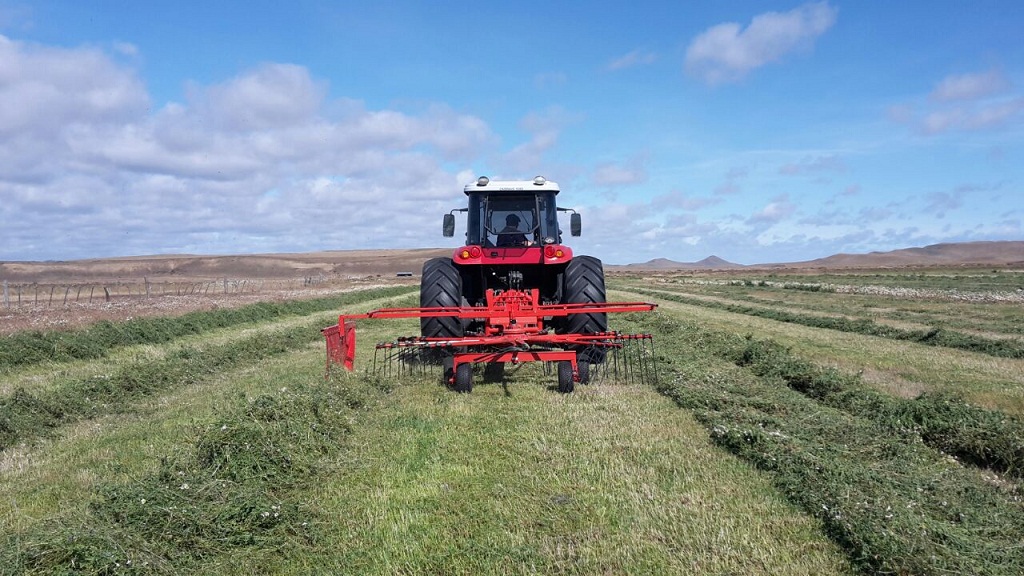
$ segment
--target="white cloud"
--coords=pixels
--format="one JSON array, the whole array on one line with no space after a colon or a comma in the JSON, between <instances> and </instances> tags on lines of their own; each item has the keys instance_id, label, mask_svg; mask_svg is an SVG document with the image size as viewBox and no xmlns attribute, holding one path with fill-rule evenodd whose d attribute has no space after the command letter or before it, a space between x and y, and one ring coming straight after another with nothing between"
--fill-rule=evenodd
<instances>
[{"instance_id":1,"label":"white cloud","mask_svg":"<svg viewBox=\"0 0 1024 576\"><path fill-rule=\"evenodd\" d=\"M816 174L832 172L842 172L846 171L846 166L844 161L839 157L835 155L822 155L824 156L805 157L799 161L786 164L779 168L779 174L794 176L797 175Z\"/></svg>"},{"instance_id":2,"label":"white cloud","mask_svg":"<svg viewBox=\"0 0 1024 576\"><path fill-rule=\"evenodd\" d=\"M953 131L977 131L1001 129L1016 121L1024 110L1024 97L1016 96L995 100L985 100L952 106L926 107L919 113L912 107L905 105L897 105L890 108L889 116L892 121L910 126L915 131L927 137Z\"/></svg>"},{"instance_id":3,"label":"white cloud","mask_svg":"<svg viewBox=\"0 0 1024 576\"><path fill-rule=\"evenodd\" d=\"M527 141L515 146L508 152L500 155L499 162L507 170L509 178L520 178L524 174L567 174L568 170L550 170L551 164L545 160L546 153L557 145L562 132L567 126L580 120L578 115L571 113L560 107L555 106L541 111L528 114L520 121L520 128L531 136Z\"/></svg>"},{"instance_id":4,"label":"white cloud","mask_svg":"<svg viewBox=\"0 0 1024 576\"><path fill-rule=\"evenodd\" d=\"M624 163L604 162L598 164L590 177L594 185L602 187L612 187L633 185L645 182L648 177L646 166L646 155L638 155L628 160Z\"/></svg>"},{"instance_id":5,"label":"white cloud","mask_svg":"<svg viewBox=\"0 0 1024 576\"><path fill-rule=\"evenodd\" d=\"M251 131L285 127L306 122L312 118L321 107L327 87L313 80L305 68L291 64L268 63L219 85L204 89L193 89L191 106L226 130L239 131Z\"/></svg>"},{"instance_id":6,"label":"white cloud","mask_svg":"<svg viewBox=\"0 0 1024 576\"><path fill-rule=\"evenodd\" d=\"M713 85L740 80L753 70L780 59L794 51L811 45L815 39L828 30L836 21L838 10L824 1L804 5L785 13L769 12L754 17L745 29L741 29L740 24L731 22L714 26L697 36L689 45L686 55L686 68L688 72Z\"/></svg>"},{"instance_id":7,"label":"white cloud","mask_svg":"<svg viewBox=\"0 0 1024 576\"><path fill-rule=\"evenodd\" d=\"M925 99L917 103L900 103L890 106L887 115L891 121L906 125L921 135L932 136L950 132L995 130L1004 128L1017 121L1024 111L1024 96L1014 92L1011 84L1001 71L993 69L985 72L951 75L942 79Z\"/></svg>"},{"instance_id":8,"label":"white cloud","mask_svg":"<svg viewBox=\"0 0 1024 576\"><path fill-rule=\"evenodd\" d=\"M787 219L795 213L796 209L796 205L790 201L787 194L783 194L776 198L751 216L748 220L748 224L758 225L763 224L773 225Z\"/></svg>"},{"instance_id":9,"label":"white cloud","mask_svg":"<svg viewBox=\"0 0 1024 576\"><path fill-rule=\"evenodd\" d=\"M652 64L656 61L658 57L656 53L638 49L609 61L605 70L612 71L616 71L641 66Z\"/></svg>"},{"instance_id":10,"label":"white cloud","mask_svg":"<svg viewBox=\"0 0 1024 576\"><path fill-rule=\"evenodd\" d=\"M149 107L149 100L142 84L133 72L117 66L98 49L65 49L31 45L13 41L0 34L0 107L0 132L7 134L32 132L39 135L52 135L71 123L87 123L121 121L137 117Z\"/></svg>"},{"instance_id":11,"label":"white cloud","mask_svg":"<svg viewBox=\"0 0 1024 576\"><path fill-rule=\"evenodd\" d=\"M1010 82L1001 71L995 69L986 72L957 75L952 75L945 78L939 83L931 94L931 98L938 101L951 101L974 100L1002 92L1010 88Z\"/></svg>"}]
</instances>

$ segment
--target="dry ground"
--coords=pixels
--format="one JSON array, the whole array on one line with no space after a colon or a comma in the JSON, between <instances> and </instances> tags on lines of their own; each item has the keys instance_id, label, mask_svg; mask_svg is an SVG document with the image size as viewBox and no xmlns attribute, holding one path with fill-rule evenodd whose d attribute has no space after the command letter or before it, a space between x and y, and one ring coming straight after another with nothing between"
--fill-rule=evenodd
<instances>
[{"instance_id":1,"label":"dry ground","mask_svg":"<svg viewBox=\"0 0 1024 576\"><path fill-rule=\"evenodd\" d=\"M5 299L0 302L0 335L26 329L48 330L75 327L101 320L123 320L131 317L178 314L196 310L238 306L258 301L275 301L313 297L372 286L402 284L417 285L424 260L451 255L451 248L329 251L309 253L212 256L188 255L164 255L66 261L30 262L0 262L0 280L8 285ZM1024 261L1024 242L954 244L892 252L826 258L810 262L766 266L774 273L819 273L827 270L832 274L873 269L907 269L932 267L938 257L944 268L991 266L994 258L1018 269ZM700 271L683 264L683 273L712 274L728 277L758 271L759 267ZM669 273L667 269L647 269L643 265L605 266L610 277L620 272ZM397 275L411 272L411 277Z\"/></svg>"},{"instance_id":2,"label":"dry ground","mask_svg":"<svg viewBox=\"0 0 1024 576\"><path fill-rule=\"evenodd\" d=\"M0 262L0 280L8 283L7 307L0 300L0 334L9 334L21 330L46 330L71 328L103 320L123 320L135 317L176 315L193 311L239 306L260 301L279 301L318 297L345 291L389 285L418 285L423 262L428 258L450 255L449 249L416 250L333 251L304 254L277 254L234 256L198 256L178 255L134 257L56 262ZM397 276L402 272L413 272L413 277ZM144 287L148 284L153 288L148 296ZM17 296L19 286L23 296L19 304ZM112 296L105 297L104 288L108 288Z\"/></svg>"}]
</instances>

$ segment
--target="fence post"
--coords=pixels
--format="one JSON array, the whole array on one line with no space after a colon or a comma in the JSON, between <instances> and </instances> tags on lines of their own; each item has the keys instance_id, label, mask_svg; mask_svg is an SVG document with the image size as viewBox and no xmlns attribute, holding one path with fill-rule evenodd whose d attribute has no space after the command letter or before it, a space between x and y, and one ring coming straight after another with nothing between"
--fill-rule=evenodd
<instances>
[{"instance_id":1,"label":"fence post","mask_svg":"<svg viewBox=\"0 0 1024 576\"><path fill-rule=\"evenodd\" d=\"M9 308L9 294L8 281L4 279L3 284L3 302L5 308Z\"/></svg>"}]
</instances>

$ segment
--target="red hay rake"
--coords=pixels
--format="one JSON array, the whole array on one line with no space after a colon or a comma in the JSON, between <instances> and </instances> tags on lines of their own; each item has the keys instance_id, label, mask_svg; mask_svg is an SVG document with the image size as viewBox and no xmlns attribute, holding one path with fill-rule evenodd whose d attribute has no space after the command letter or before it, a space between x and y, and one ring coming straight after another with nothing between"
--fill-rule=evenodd
<instances>
[{"instance_id":1,"label":"red hay rake","mask_svg":"<svg viewBox=\"0 0 1024 576\"><path fill-rule=\"evenodd\" d=\"M448 317L482 324L483 328L466 336L449 338L413 336L376 344L373 369L389 376L397 363L400 371L423 370L427 365L443 365L445 383L461 393L472 390L472 366L477 363L518 365L527 362L544 362L557 367L558 388L562 393L572 392L576 383L587 383L598 377L612 375L617 379L656 381L652 335L648 334L625 334L614 331L591 333L558 333L545 326L545 322L575 314L646 312L655 310L656 304L640 302L559 304L541 304L539 290L490 290L486 290L486 305L471 307L424 307L379 309L360 314L340 315L338 323L322 330L326 340L328 377L333 365L339 364L349 371L354 369L356 335L354 321L362 319L382 319ZM591 374L591 360L597 370ZM378 365L378 353L383 356Z\"/></svg>"}]
</instances>

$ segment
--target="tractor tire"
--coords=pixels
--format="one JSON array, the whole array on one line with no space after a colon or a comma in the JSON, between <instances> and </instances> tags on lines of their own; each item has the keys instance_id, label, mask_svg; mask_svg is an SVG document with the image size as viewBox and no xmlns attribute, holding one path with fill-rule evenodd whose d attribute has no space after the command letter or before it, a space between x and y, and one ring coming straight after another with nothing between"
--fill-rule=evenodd
<instances>
[{"instance_id":1,"label":"tractor tire","mask_svg":"<svg viewBox=\"0 0 1024 576\"><path fill-rule=\"evenodd\" d=\"M563 278L563 303L568 304L593 303L606 303L605 281L602 264L599 259L588 256L577 256L572 259L566 267ZM607 313L593 313L591 314L575 314L568 316L562 332L568 334L591 334L607 331ZM579 363L601 364L604 360L606 350L601 347L576 347Z\"/></svg>"},{"instance_id":2,"label":"tractor tire","mask_svg":"<svg viewBox=\"0 0 1024 576\"><path fill-rule=\"evenodd\" d=\"M557 370L558 392L565 394L573 392L575 384L573 378L573 373L571 361L558 361Z\"/></svg>"},{"instance_id":3,"label":"tractor tire","mask_svg":"<svg viewBox=\"0 0 1024 576\"><path fill-rule=\"evenodd\" d=\"M469 393L472 391L473 381L473 365L470 363L463 363L458 365L455 371L454 384L453 389L458 393Z\"/></svg>"},{"instance_id":4,"label":"tractor tire","mask_svg":"<svg viewBox=\"0 0 1024 576\"><path fill-rule=\"evenodd\" d=\"M424 264L421 278L420 307L459 307L462 302L462 284L459 272L450 258L435 258L427 260ZM421 333L422 337L445 338L458 338L464 335L462 321L455 317L437 317L433 318L423 317L421 321ZM424 361L431 364L438 364L450 353L440 348L423 350L422 356Z\"/></svg>"}]
</instances>

